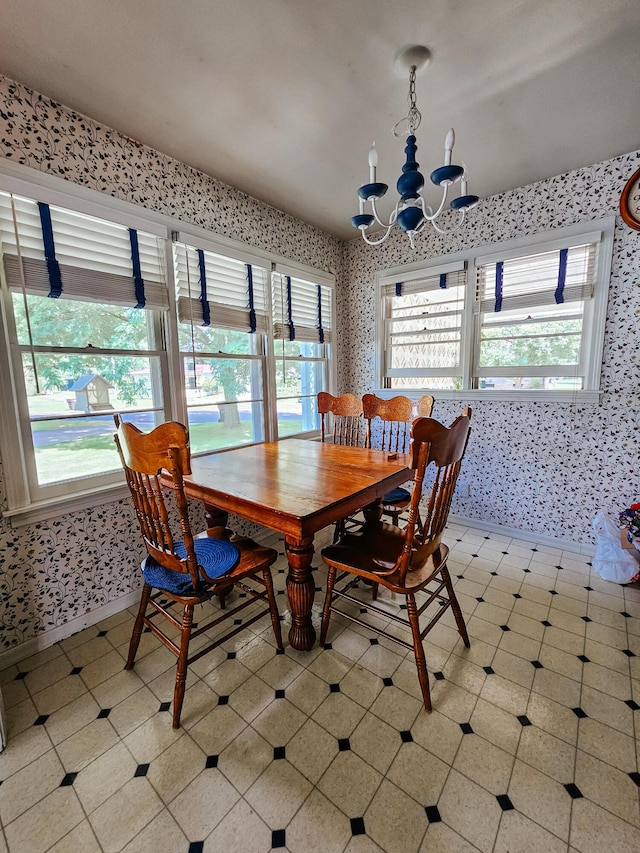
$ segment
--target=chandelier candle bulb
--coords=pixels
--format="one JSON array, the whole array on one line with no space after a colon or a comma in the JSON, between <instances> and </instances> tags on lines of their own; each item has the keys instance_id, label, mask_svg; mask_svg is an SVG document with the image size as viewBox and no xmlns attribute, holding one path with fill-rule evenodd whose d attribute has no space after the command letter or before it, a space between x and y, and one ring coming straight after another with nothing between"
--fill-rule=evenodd
<instances>
[{"instance_id":1,"label":"chandelier candle bulb","mask_svg":"<svg viewBox=\"0 0 640 853\"><path fill-rule=\"evenodd\" d=\"M375 142L373 142L369 151L368 160L369 165L370 169L369 180L371 184L376 183L376 168L378 164L378 158L377 151L375 146Z\"/></svg>"},{"instance_id":2,"label":"chandelier candle bulb","mask_svg":"<svg viewBox=\"0 0 640 853\"><path fill-rule=\"evenodd\" d=\"M452 150L455 143L455 133L452 127L448 132L445 141L445 153L444 166L451 166L452 154Z\"/></svg>"}]
</instances>

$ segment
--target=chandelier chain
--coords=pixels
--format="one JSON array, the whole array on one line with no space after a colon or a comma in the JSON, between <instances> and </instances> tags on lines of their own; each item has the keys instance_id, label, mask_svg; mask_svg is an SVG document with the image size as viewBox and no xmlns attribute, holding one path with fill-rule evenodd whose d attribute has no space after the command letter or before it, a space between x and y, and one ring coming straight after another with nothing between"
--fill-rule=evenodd
<instances>
[{"instance_id":1,"label":"chandelier chain","mask_svg":"<svg viewBox=\"0 0 640 853\"><path fill-rule=\"evenodd\" d=\"M416 66L411 66L410 70L408 99L409 109L407 116L407 122L410 134L414 134L421 122L421 114L416 104L416 89L415 85L416 75Z\"/></svg>"}]
</instances>

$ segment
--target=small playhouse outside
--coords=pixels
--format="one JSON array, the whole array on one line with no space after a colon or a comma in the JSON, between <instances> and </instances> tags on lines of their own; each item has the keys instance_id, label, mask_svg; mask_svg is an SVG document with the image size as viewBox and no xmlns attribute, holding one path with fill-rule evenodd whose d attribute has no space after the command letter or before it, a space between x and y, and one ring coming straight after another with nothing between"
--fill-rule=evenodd
<instances>
[{"instance_id":1,"label":"small playhouse outside","mask_svg":"<svg viewBox=\"0 0 640 853\"><path fill-rule=\"evenodd\" d=\"M67 401L71 409L88 412L105 411L113 410L113 406L110 402L109 392L115 387L97 374L85 374L77 379L68 390L75 392L75 399L71 398Z\"/></svg>"}]
</instances>

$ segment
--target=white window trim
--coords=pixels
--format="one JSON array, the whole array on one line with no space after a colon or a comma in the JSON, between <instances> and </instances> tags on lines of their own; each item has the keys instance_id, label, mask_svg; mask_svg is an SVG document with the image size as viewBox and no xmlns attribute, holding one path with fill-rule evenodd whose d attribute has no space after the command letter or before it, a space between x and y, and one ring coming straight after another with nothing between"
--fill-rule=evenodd
<instances>
[{"instance_id":1,"label":"white window trim","mask_svg":"<svg viewBox=\"0 0 640 853\"><path fill-rule=\"evenodd\" d=\"M164 404L171 417L186 424L186 399L182 391L182 366L178 340L172 249L172 236L176 231L183 237L215 252L241 258L250 258L270 269L276 266L290 270L293 275L328 286L332 289L332 328L336 327L336 278L333 273L294 261L281 255L246 244L200 227L123 200L103 195L97 191L4 159L0 159L0 190L32 198L158 235L165 238L167 279L170 296L169 311L165 312L167 367ZM15 526L29 524L126 498L129 493L122 474L121 481L40 500L32 500L27 475L27 461L21 433L22 420L17 413L20 397L17 392L7 341L11 339L4 321L0 315L0 450L8 508L1 513ZM273 356L266 347L265 393L266 423L266 441L275 436L276 409L271 413L270 375L274 377ZM329 392L336 392L336 370L335 345L329 363ZM0 314L12 321L11 306ZM317 433L305 433L304 438L315 438Z\"/></svg>"},{"instance_id":2,"label":"white window trim","mask_svg":"<svg viewBox=\"0 0 640 853\"><path fill-rule=\"evenodd\" d=\"M589 221L524 237L470 249L433 259L377 271L375 284L376 300L376 354L375 393L385 399L404 394L416 398L427 392L442 400L484 400L555 403L599 404L601 399L600 381L613 248L615 217L611 216L595 221ZM473 380L473 362L477 336L473 311L476 268L479 264L520 256L527 250L536 253L565 247L568 240L575 244L577 239L583 239L587 242L599 241L599 246L594 297L584 313L593 313L585 327L585 349L595 355L589 361L585 381L588 387L584 390L543 390L475 389L471 387ZM382 285L398 281L407 281L425 275L435 275L458 268L461 262L465 265L468 273L462 327L461 357L462 371L462 390L432 389L429 385L404 391L400 388L386 389L383 382L384 348L384 326L382 314Z\"/></svg>"}]
</instances>

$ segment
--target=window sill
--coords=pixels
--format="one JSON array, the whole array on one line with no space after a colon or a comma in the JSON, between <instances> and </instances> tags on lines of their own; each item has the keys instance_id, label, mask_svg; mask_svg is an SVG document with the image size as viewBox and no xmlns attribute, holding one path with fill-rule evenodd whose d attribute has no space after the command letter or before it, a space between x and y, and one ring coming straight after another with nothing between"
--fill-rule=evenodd
<instances>
[{"instance_id":1,"label":"window sill","mask_svg":"<svg viewBox=\"0 0 640 853\"><path fill-rule=\"evenodd\" d=\"M123 483L113 486L85 492L76 493L67 497L59 497L33 503L27 506L4 511L2 514L4 518L9 520L12 527L19 527L59 517L96 506L100 506L127 498L130 494L128 487Z\"/></svg>"},{"instance_id":2,"label":"window sill","mask_svg":"<svg viewBox=\"0 0 640 853\"><path fill-rule=\"evenodd\" d=\"M444 400L518 402L533 402L551 404L566 404L599 405L601 401L601 391L570 391L504 390L475 389L465 390L420 389L412 388L410 389L378 389L374 393L383 398L390 398L397 395L403 395L416 398L424 394L432 394L436 402Z\"/></svg>"}]
</instances>

